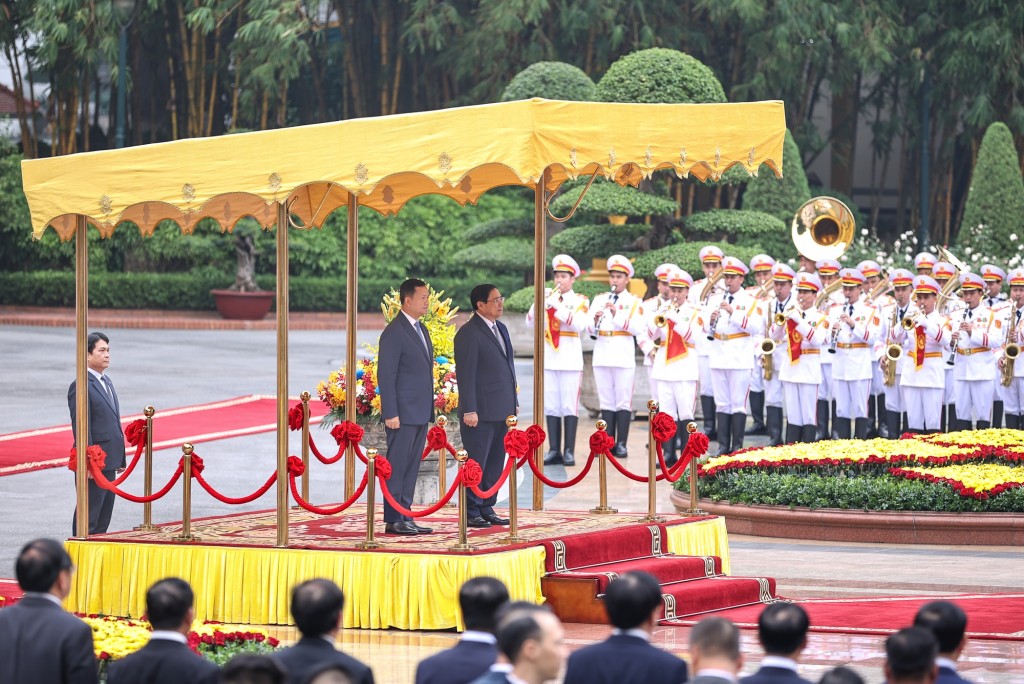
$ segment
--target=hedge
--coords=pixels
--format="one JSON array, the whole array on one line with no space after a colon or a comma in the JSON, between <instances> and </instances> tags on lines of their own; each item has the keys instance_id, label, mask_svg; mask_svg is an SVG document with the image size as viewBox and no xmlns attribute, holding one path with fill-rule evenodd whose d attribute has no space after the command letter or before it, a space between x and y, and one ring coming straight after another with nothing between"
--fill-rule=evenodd
<instances>
[{"instance_id":1,"label":"hedge","mask_svg":"<svg viewBox=\"0 0 1024 684\"><path fill-rule=\"evenodd\" d=\"M532 285L513 292L505 301L505 309L512 312L525 313L534 302L534 289ZM588 296L591 300L598 294L609 290L608 283L596 281L589 281L578 279L573 288L575 292ZM555 287L553 281L547 281L544 287L551 288Z\"/></svg>"},{"instance_id":2,"label":"hedge","mask_svg":"<svg viewBox=\"0 0 1024 684\"><path fill-rule=\"evenodd\" d=\"M597 85L597 96L599 100L607 102L657 103L725 103L726 99L723 87L711 69L694 57L678 51L665 48L652 48L625 55L612 64Z\"/></svg>"},{"instance_id":3,"label":"hedge","mask_svg":"<svg viewBox=\"0 0 1024 684\"><path fill-rule=\"evenodd\" d=\"M501 99L507 101L528 99L537 97L557 100L580 101L595 101L596 86L589 76L576 66L560 62L538 62L519 72L507 85Z\"/></svg>"},{"instance_id":4,"label":"hedge","mask_svg":"<svg viewBox=\"0 0 1024 684\"><path fill-rule=\"evenodd\" d=\"M567 228L550 238L550 250L552 254L565 253L576 259L582 269L589 269L593 259L605 259L613 254L628 252L634 243L649 232L650 226L639 224L616 225L608 224L598 224L594 225L584 225Z\"/></svg>"},{"instance_id":5,"label":"hedge","mask_svg":"<svg viewBox=\"0 0 1024 684\"><path fill-rule=\"evenodd\" d=\"M704 277L699 255L700 249L707 244L712 244L722 249L727 256L733 256L748 264L752 257L765 250L757 243L735 245L727 243L683 242L647 252L639 256L634 263L634 267L637 273L645 274L652 273L657 266L662 263L674 263L693 277L695 281Z\"/></svg>"},{"instance_id":6,"label":"hedge","mask_svg":"<svg viewBox=\"0 0 1024 684\"><path fill-rule=\"evenodd\" d=\"M684 221L683 233L688 241L726 241L737 244L747 245L756 243L768 254L777 260L785 260L796 257L796 251L792 241L789 226L771 214L756 211L721 209L714 209L689 215ZM731 248L724 251L729 255Z\"/></svg>"},{"instance_id":7,"label":"hedge","mask_svg":"<svg viewBox=\"0 0 1024 684\"><path fill-rule=\"evenodd\" d=\"M672 214L678 206L675 200L645 192L630 186L622 186L612 181L597 179L591 186L580 202L578 210L579 215L594 217L613 215L639 216ZM588 179L577 180L563 184L563 190L550 204L550 211L558 216L565 216L576 202Z\"/></svg>"}]
</instances>

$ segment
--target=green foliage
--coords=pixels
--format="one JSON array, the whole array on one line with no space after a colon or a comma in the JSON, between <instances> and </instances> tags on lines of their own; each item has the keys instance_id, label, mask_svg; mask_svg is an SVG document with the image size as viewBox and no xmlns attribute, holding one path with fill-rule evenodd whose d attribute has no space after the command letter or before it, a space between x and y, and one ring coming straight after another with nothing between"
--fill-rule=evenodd
<instances>
[{"instance_id":1,"label":"green foliage","mask_svg":"<svg viewBox=\"0 0 1024 684\"><path fill-rule=\"evenodd\" d=\"M687 241L706 242L718 241L746 245L758 244L763 251L778 260L785 260L796 257L796 252L791 239L789 226L772 215L756 211L740 210L714 209L686 217L682 231Z\"/></svg>"},{"instance_id":2,"label":"green foliage","mask_svg":"<svg viewBox=\"0 0 1024 684\"><path fill-rule=\"evenodd\" d=\"M1010 244L1010 236L1022 231L1022 218L1024 214L1024 181L1012 134L1005 124L997 122L990 125L983 138L974 169L957 240L958 245L967 250L996 254Z\"/></svg>"},{"instance_id":3,"label":"green foliage","mask_svg":"<svg viewBox=\"0 0 1024 684\"><path fill-rule=\"evenodd\" d=\"M561 62L538 62L521 71L510 81L501 97L502 101L524 100L537 97L555 100L582 101L594 101L596 88L592 79L578 67Z\"/></svg>"},{"instance_id":4,"label":"green foliage","mask_svg":"<svg viewBox=\"0 0 1024 684\"><path fill-rule=\"evenodd\" d=\"M498 238L485 244L472 245L457 251L453 256L454 260L469 267L492 269L496 271L517 271L524 272L533 269L535 255L532 243L526 240L514 238Z\"/></svg>"},{"instance_id":5,"label":"green foliage","mask_svg":"<svg viewBox=\"0 0 1024 684\"><path fill-rule=\"evenodd\" d=\"M505 300L505 310L520 313L526 313L534 301L534 289L532 285L516 291ZM586 296L592 300L597 294L608 291L608 286L606 282L577 279L572 290ZM545 283L546 288L554 288L553 280Z\"/></svg>"},{"instance_id":6,"label":"green foliage","mask_svg":"<svg viewBox=\"0 0 1024 684\"><path fill-rule=\"evenodd\" d=\"M656 103L726 103L726 96L721 84L712 70L696 58L682 52L665 48L652 48L631 53L613 63L597 85L597 99L606 102Z\"/></svg>"},{"instance_id":7,"label":"green foliage","mask_svg":"<svg viewBox=\"0 0 1024 684\"><path fill-rule=\"evenodd\" d=\"M508 218L502 217L483 222L468 229L463 235L463 242L471 244L477 244L501 237L528 237L532 239L534 232L534 226L530 217L516 217Z\"/></svg>"},{"instance_id":8,"label":"green foliage","mask_svg":"<svg viewBox=\"0 0 1024 684\"><path fill-rule=\"evenodd\" d=\"M621 186L613 181L596 179L580 202L577 214L590 218L595 218L612 215L641 216L671 214L678 206L674 200L652 194L630 186ZM551 203L549 208L553 214L560 217L566 215L576 202L588 179L579 179L563 184L562 191Z\"/></svg>"},{"instance_id":9,"label":"green foliage","mask_svg":"<svg viewBox=\"0 0 1024 684\"><path fill-rule=\"evenodd\" d=\"M802 165L802 157L791 132L787 129L783 151L784 177L780 179L767 169L760 171L758 176L749 180L742 201L742 208L772 214L788 225L799 207L812 197L805 172Z\"/></svg>"},{"instance_id":10,"label":"green foliage","mask_svg":"<svg viewBox=\"0 0 1024 684\"><path fill-rule=\"evenodd\" d=\"M688 241L670 245L662 248L644 253L637 257L634 263L634 267L637 273L652 273L657 266L663 263L674 263L692 276L695 281L704 276L699 257L699 250L707 244L712 244L721 248L727 256L733 256L747 263L757 254L765 251L759 244L732 244L725 242L710 243L692 242Z\"/></svg>"},{"instance_id":11,"label":"green foliage","mask_svg":"<svg viewBox=\"0 0 1024 684\"><path fill-rule=\"evenodd\" d=\"M565 229L550 238L550 253L555 254L564 253L574 257L583 269L588 269L593 259L605 259L613 254L634 251L634 243L649 232L649 226L641 224L616 225L608 224L575 226Z\"/></svg>"}]
</instances>

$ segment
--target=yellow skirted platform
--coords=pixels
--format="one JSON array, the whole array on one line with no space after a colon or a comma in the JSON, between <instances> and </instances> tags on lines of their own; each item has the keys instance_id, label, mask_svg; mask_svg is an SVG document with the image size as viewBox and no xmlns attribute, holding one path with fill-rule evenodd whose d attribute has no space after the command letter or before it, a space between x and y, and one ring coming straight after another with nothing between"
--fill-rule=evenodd
<instances>
[{"instance_id":1,"label":"yellow skirted platform","mask_svg":"<svg viewBox=\"0 0 1024 684\"><path fill-rule=\"evenodd\" d=\"M731 566L725 517L713 517L705 520L678 525L671 525L667 527L668 537L668 551L680 555L705 556L717 556L721 558L722 566L722 572L726 575L730 574Z\"/></svg>"}]
</instances>

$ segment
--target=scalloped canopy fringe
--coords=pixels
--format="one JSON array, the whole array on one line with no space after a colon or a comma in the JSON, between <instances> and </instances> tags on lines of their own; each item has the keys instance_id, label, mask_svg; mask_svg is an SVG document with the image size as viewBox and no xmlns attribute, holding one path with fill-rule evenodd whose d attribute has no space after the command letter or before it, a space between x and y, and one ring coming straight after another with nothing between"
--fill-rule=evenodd
<instances>
[{"instance_id":1,"label":"scalloped canopy fringe","mask_svg":"<svg viewBox=\"0 0 1024 684\"><path fill-rule=\"evenodd\" d=\"M74 234L77 215L83 215L107 238L122 222L132 222L147 236L163 220L175 221L188 234L202 218L215 219L223 230L231 230L240 218L252 216L266 229L276 224L276 203L287 202L297 228L319 227L331 212L349 203L350 197L384 215L396 214L411 198L429 193L447 196L461 204L474 203L488 190L505 185L536 187L548 169L547 189L554 192L565 180L596 172L621 184L636 185L657 170L671 170L680 177L717 180L729 168L738 164L753 176L763 163L781 178L785 119L782 101L725 104L633 104L570 102L535 99L529 100L321 124L22 161L23 179L36 239L51 225L64 241Z\"/></svg>"}]
</instances>

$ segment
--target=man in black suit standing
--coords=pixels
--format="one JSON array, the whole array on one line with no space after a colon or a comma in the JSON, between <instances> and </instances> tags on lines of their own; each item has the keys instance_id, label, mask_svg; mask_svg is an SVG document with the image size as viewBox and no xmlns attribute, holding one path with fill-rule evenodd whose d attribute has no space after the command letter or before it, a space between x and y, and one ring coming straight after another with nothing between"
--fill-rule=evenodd
<instances>
[{"instance_id":1,"label":"man in black suit standing","mask_svg":"<svg viewBox=\"0 0 1024 684\"><path fill-rule=\"evenodd\" d=\"M217 684L220 671L217 665L196 654L189 648L187 637L195 617L193 590L188 583L178 578L167 578L157 582L150 587L146 595L146 615L153 629L148 643L141 649L110 665L107 682L111 684L131 684L135 682L145 682L149 684L178 684L182 682L192 682L196 684Z\"/></svg>"},{"instance_id":2,"label":"man in black suit standing","mask_svg":"<svg viewBox=\"0 0 1024 684\"><path fill-rule=\"evenodd\" d=\"M740 649L739 632L735 624L727 619L718 617L709 617L702 620L692 628L689 638L690 659L694 676L689 684L736 684L738 674L742 668L744 659Z\"/></svg>"},{"instance_id":3,"label":"man in black suit standing","mask_svg":"<svg viewBox=\"0 0 1024 684\"><path fill-rule=\"evenodd\" d=\"M562 623L546 606L533 606L518 608L511 604L500 618L496 630L497 645L505 660L510 664L511 668L495 666L471 683L477 684L543 684L556 678L566 658L566 648Z\"/></svg>"},{"instance_id":4,"label":"man in black suit standing","mask_svg":"<svg viewBox=\"0 0 1024 684\"><path fill-rule=\"evenodd\" d=\"M98 677L91 627L63 610L62 602L70 592L73 570L71 558L59 543L51 539L37 539L23 546L16 563L16 575L19 585L25 594L19 602L0 611L0 682L7 684L36 684L42 682L59 682L65 684L96 684Z\"/></svg>"},{"instance_id":5,"label":"man in black suit standing","mask_svg":"<svg viewBox=\"0 0 1024 684\"><path fill-rule=\"evenodd\" d=\"M646 572L634 571L623 574L608 585L604 599L605 607L613 629L612 635L605 641L587 646L572 653L568 661L564 684L612 684L620 682L643 682L647 684L681 684L687 680L687 665L683 660L652 645L649 640L659 618L663 603L660 586L655 578Z\"/></svg>"},{"instance_id":6,"label":"man in black suit standing","mask_svg":"<svg viewBox=\"0 0 1024 684\"><path fill-rule=\"evenodd\" d=\"M87 351L89 414L89 428L88 445L99 445L107 455L102 471L107 480L113 480L119 470L125 467L125 441L120 419L119 403L112 381L105 373L110 363L110 347L108 338L104 333L94 332L89 334ZM88 485L89 534L105 533L108 529L116 495L93 481L90 473ZM69 387L68 400L73 432L77 435L76 380ZM72 523L72 535L77 534L77 508Z\"/></svg>"},{"instance_id":7,"label":"man in black suit standing","mask_svg":"<svg viewBox=\"0 0 1024 684\"><path fill-rule=\"evenodd\" d=\"M421 661L417 667L415 684L467 684L486 673L497 658L497 650L495 632L498 611L509 601L509 593L502 581L489 577L477 577L466 581L460 589L459 598L465 628L460 641L457 645Z\"/></svg>"},{"instance_id":8,"label":"man in black suit standing","mask_svg":"<svg viewBox=\"0 0 1024 684\"><path fill-rule=\"evenodd\" d=\"M407 510L411 507L428 428L433 419L434 357L433 346L428 333L419 320L429 310L429 289L421 279L408 279L401 284L399 291L401 310L382 332L379 340L377 381L381 399L381 413L385 424L387 439L387 457L394 467L387 486L395 499ZM385 532L391 534L411 535L431 533L433 529L417 525L412 518L399 512L385 498L384 505Z\"/></svg>"},{"instance_id":9,"label":"man in black suit standing","mask_svg":"<svg viewBox=\"0 0 1024 684\"><path fill-rule=\"evenodd\" d=\"M938 668L936 661L939 646L933 633L929 630L918 627L909 627L890 635L885 642L886 659L884 667L885 681L889 684L936 684L938 677Z\"/></svg>"},{"instance_id":10,"label":"man in black suit standing","mask_svg":"<svg viewBox=\"0 0 1024 684\"><path fill-rule=\"evenodd\" d=\"M939 650L936 662L938 669L938 676L936 684L969 684L969 680L963 678L958 673L956 664L968 641L966 634L967 618L966 612L958 605L950 601L940 600L930 602L921 607L915 617L914 626L930 630L936 638Z\"/></svg>"},{"instance_id":11,"label":"man in black suit standing","mask_svg":"<svg viewBox=\"0 0 1024 684\"><path fill-rule=\"evenodd\" d=\"M292 591L291 611L297 627L302 636L295 645L271 656L288 672L290 682L304 682L316 671L328 664L334 663L341 667L356 684L373 684L374 680L371 669L358 660L337 650L334 644L341 625L344 596L341 589L332 581L324 579L313 579L297 585Z\"/></svg>"},{"instance_id":12,"label":"man in black suit standing","mask_svg":"<svg viewBox=\"0 0 1024 684\"><path fill-rule=\"evenodd\" d=\"M511 340L506 326L498 320L502 316L504 298L493 284L481 284L472 289L470 299L474 314L455 334L454 353L458 378L460 427L463 443L470 457L479 462L484 472L480 489L488 489L497 482L504 467L505 456L504 439L507 430L506 417L518 413L517 388ZM497 499L496 494L484 500L470 489L467 493L469 527L485 528L494 525L507 525L509 521L496 515L493 506Z\"/></svg>"},{"instance_id":13,"label":"man in black suit standing","mask_svg":"<svg viewBox=\"0 0 1024 684\"><path fill-rule=\"evenodd\" d=\"M809 627L809 618L806 612L801 606L791 603L775 603L767 606L761 613L758 620L758 637L765 653L757 672L742 679L742 684L811 684L808 680L801 678L797 672L797 662L807 643L807 635Z\"/></svg>"}]
</instances>

